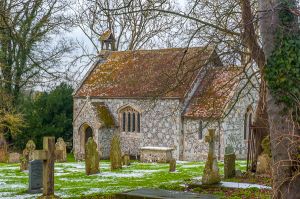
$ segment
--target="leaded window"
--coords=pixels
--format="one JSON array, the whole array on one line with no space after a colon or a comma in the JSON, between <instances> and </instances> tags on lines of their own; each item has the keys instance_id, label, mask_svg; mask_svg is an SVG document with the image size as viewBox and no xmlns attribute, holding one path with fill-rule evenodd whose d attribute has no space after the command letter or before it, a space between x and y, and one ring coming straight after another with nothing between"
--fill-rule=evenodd
<instances>
[{"instance_id":1,"label":"leaded window","mask_svg":"<svg viewBox=\"0 0 300 199\"><path fill-rule=\"evenodd\" d=\"M122 109L119 114L120 118L120 126L122 127L122 131L125 132L132 132L139 133L140 131L140 124L141 126L140 117L140 113L136 110L130 107L125 107L127 108Z\"/></svg>"}]
</instances>

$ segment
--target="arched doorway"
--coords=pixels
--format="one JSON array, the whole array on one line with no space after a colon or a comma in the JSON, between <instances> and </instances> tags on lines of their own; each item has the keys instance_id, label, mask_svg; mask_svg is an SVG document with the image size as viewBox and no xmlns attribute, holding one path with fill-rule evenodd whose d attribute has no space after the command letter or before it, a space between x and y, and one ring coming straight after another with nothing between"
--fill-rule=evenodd
<instances>
[{"instance_id":1,"label":"arched doorway","mask_svg":"<svg viewBox=\"0 0 300 199\"><path fill-rule=\"evenodd\" d=\"M84 132L85 136L85 144L91 136L92 138L93 136L93 131L91 127L89 125L85 130L85 134Z\"/></svg>"},{"instance_id":2,"label":"arched doorway","mask_svg":"<svg viewBox=\"0 0 300 199\"><path fill-rule=\"evenodd\" d=\"M93 133L93 128L88 124L87 123L83 123L80 127L78 133L79 133L80 141L80 151L83 155L85 150L85 145L89 138L92 137L93 137L94 131Z\"/></svg>"}]
</instances>

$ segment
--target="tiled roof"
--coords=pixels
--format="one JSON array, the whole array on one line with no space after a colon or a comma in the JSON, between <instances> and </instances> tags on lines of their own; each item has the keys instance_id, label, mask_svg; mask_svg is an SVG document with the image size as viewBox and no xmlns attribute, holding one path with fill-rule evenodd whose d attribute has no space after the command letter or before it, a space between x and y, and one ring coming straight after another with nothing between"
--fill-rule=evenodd
<instances>
[{"instance_id":1,"label":"tiled roof","mask_svg":"<svg viewBox=\"0 0 300 199\"><path fill-rule=\"evenodd\" d=\"M139 98L142 97L173 97L182 99L190 88L190 87L201 67L207 62L214 51L213 48L208 47L206 48L191 48L187 49L181 48L153 50L121 51L112 51L107 58L107 60L95 66L76 92L74 97L83 97L87 96L96 97L121 97Z\"/></svg>"},{"instance_id":2,"label":"tiled roof","mask_svg":"<svg viewBox=\"0 0 300 199\"><path fill-rule=\"evenodd\" d=\"M108 30L104 32L99 38L100 41L104 41L109 39L110 38L112 34L111 30Z\"/></svg>"},{"instance_id":3,"label":"tiled roof","mask_svg":"<svg viewBox=\"0 0 300 199\"><path fill-rule=\"evenodd\" d=\"M184 115L185 117L205 119L213 119L220 118L223 116L226 105L227 106L234 94L242 73L241 69L237 67L227 67L223 68L218 68L210 69L207 74L202 81L191 101Z\"/></svg>"}]
</instances>

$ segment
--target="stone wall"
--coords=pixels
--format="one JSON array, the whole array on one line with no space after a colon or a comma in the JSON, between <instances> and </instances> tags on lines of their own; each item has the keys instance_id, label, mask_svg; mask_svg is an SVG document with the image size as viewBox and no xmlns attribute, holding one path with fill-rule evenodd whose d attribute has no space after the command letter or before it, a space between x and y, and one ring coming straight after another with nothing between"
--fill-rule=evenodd
<instances>
[{"instance_id":1,"label":"stone wall","mask_svg":"<svg viewBox=\"0 0 300 199\"><path fill-rule=\"evenodd\" d=\"M232 103L234 103L234 106L230 112L227 116L223 121L221 127L224 132L224 141L226 146L230 145L233 147L238 159L246 159L247 155L247 140L244 140L244 128L245 116L248 107L252 107L253 111L253 120L254 122L255 111L257 106L258 94L257 90L251 89L251 85L245 87L241 93L237 97L238 93L233 97ZM242 88L245 82L242 82L239 88L240 89ZM230 109L232 105L227 108Z\"/></svg>"},{"instance_id":2,"label":"stone wall","mask_svg":"<svg viewBox=\"0 0 300 199\"><path fill-rule=\"evenodd\" d=\"M208 132L208 128L214 128L216 129L216 133L218 136L220 132L221 134L220 140L223 140L223 132L219 131L217 122L211 123L207 122L203 122L202 125L202 139L199 138L200 124L200 120L192 119L185 119L184 122L184 149L183 160L189 161L193 161L206 160L208 151L208 145L205 141L205 137L207 132ZM216 153L218 157L219 151L219 142L218 142L216 147ZM222 141L221 144L223 143ZM221 150L220 153L222 152Z\"/></svg>"},{"instance_id":3,"label":"stone wall","mask_svg":"<svg viewBox=\"0 0 300 199\"><path fill-rule=\"evenodd\" d=\"M139 155L139 148L145 146L168 147L172 147L176 150L173 151L173 157L179 159L179 144L181 128L181 112L179 99L166 99L154 101L150 100L119 99L105 99L93 98L89 99L79 98L74 98L74 113L73 132L74 152L75 154L81 151L80 141L83 136L81 131L80 133L80 127L86 123L92 127L95 141L97 141L98 149L102 149L102 157L107 157L109 153L109 148L111 137L113 131L110 129L101 128L101 121L97 117L91 102L104 102L111 112L115 120L116 124L119 124L118 111L121 108L128 105L136 109L141 111L141 126L140 133L129 133L121 132L120 138L121 136L122 152L125 153L129 152L133 156Z\"/></svg>"},{"instance_id":4,"label":"stone wall","mask_svg":"<svg viewBox=\"0 0 300 199\"><path fill-rule=\"evenodd\" d=\"M245 115L247 111L247 108L251 106L253 110L253 122L254 120L255 112L257 104L258 96L258 91L252 87L252 85L246 80L240 82L238 89L224 113L226 117L218 122L202 122L203 130L203 139L200 140L198 135L199 133L199 128L200 120L184 119L184 150L183 159L185 160L194 161L205 160L207 156L208 147L204 140L205 135L208 127L216 128L217 129L216 133L220 133L221 136L219 141L220 145L216 146L216 153L218 158L224 159L225 146L231 145L234 149L238 159L246 159L247 153L247 140L244 140L244 125ZM255 81L251 82L254 83Z\"/></svg>"}]
</instances>

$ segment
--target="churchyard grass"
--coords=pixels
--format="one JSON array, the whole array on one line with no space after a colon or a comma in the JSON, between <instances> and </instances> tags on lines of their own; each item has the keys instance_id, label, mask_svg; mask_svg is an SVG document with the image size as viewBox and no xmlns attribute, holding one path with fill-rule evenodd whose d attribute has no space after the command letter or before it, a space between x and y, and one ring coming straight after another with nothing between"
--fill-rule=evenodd
<instances>
[{"instance_id":1,"label":"churchyard grass","mask_svg":"<svg viewBox=\"0 0 300 199\"><path fill-rule=\"evenodd\" d=\"M193 178L201 176L205 163L203 162L177 162L176 172L172 173L169 173L169 164L147 163L140 163L134 160L131 165L120 170L110 172L110 161L100 161L100 173L98 174L87 176L85 173L85 166L84 162L76 162L68 155L68 160L73 162L61 163L55 163L55 194L64 198L80 198L81 196L104 195L111 195L115 193L132 190L140 188L154 188L175 189L179 190L185 188L180 185ZM36 198L39 194L32 195L27 193L28 185L28 173L19 171L19 164L6 164L0 163L0 198ZM245 172L246 165L245 161L237 161L237 168ZM219 162L220 173L223 174L223 163Z\"/></svg>"}]
</instances>

